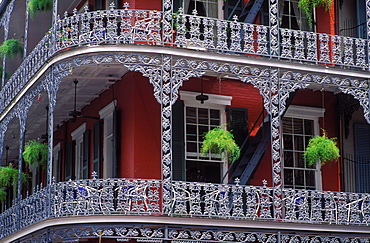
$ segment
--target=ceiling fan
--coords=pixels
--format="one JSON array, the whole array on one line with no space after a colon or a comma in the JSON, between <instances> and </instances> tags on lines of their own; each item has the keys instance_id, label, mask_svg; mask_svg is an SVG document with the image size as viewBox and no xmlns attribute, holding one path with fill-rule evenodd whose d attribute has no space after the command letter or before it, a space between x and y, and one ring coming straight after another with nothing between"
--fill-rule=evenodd
<instances>
[{"instance_id":1,"label":"ceiling fan","mask_svg":"<svg viewBox=\"0 0 370 243\"><path fill-rule=\"evenodd\" d=\"M72 116L72 122L75 122L77 117L87 118L100 120L100 117L86 116L81 114L81 111L77 111L77 88L78 80L76 79L73 81L74 85L74 110L69 112L69 116Z\"/></svg>"}]
</instances>

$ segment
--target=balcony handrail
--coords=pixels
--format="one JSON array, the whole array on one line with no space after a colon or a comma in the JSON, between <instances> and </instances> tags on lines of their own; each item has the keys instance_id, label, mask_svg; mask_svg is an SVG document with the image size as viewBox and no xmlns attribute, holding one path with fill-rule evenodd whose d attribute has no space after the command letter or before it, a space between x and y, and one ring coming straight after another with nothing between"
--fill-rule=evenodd
<instances>
[{"instance_id":1,"label":"balcony handrail","mask_svg":"<svg viewBox=\"0 0 370 243\"><path fill-rule=\"evenodd\" d=\"M255 220L304 223L312 224L359 225L370 226L370 194L294 189L286 188L282 189L283 209L283 219L274 219L273 204L273 198L276 188L267 187L265 181L263 186L251 186L195 182L173 181L170 187L172 197L171 201L170 210L165 213L162 207L162 192L165 182L154 179L132 179L116 178L114 179L87 179L54 183L36 191L0 214L0 239L43 220L56 218L67 217L97 215L160 215L174 217L188 217L245 220Z\"/></svg>"},{"instance_id":2,"label":"balcony handrail","mask_svg":"<svg viewBox=\"0 0 370 243\"><path fill-rule=\"evenodd\" d=\"M70 17L66 13L64 18L57 21L26 58L2 88L0 92L0 113L4 110L46 62L57 53L70 48L95 44L112 44L159 45L169 47L192 49L222 53L244 55L267 58L278 58L284 60L345 67L365 70L369 69L368 57L369 53L368 46L368 40L364 39L280 28L280 43L278 56L271 57L269 46L270 30L268 26L237 22L237 20L232 21L216 19L194 15L185 14L180 10L173 20L173 36L169 38L167 32L172 30L163 30L163 20L161 11L147 10L139 10L129 9L126 5L125 9L115 9L90 11L86 7L84 12L78 14L76 9Z\"/></svg>"}]
</instances>

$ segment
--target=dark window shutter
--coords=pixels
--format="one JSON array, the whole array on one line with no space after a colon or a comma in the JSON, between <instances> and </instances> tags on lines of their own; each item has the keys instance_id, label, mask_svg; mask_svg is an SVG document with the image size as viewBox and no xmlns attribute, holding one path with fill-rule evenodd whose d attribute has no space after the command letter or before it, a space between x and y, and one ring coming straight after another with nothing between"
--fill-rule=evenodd
<instances>
[{"instance_id":1,"label":"dark window shutter","mask_svg":"<svg viewBox=\"0 0 370 243\"><path fill-rule=\"evenodd\" d=\"M117 163L118 142L118 112L116 108L115 108L113 112L113 140L112 157L113 175L112 173L113 178L116 178L117 176L117 172L118 168Z\"/></svg>"},{"instance_id":2,"label":"dark window shutter","mask_svg":"<svg viewBox=\"0 0 370 243\"><path fill-rule=\"evenodd\" d=\"M83 135L83 150L82 152L83 158L82 173L83 179L88 179L89 177L89 165L90 147L90 130L86 130Z\"/></svg>"},{"instance_id":3,"label":"dark window shutter","mask_svg":"<svg viewBox=\"0 0 370 243\"><path fill-rule=\"evenodd\" d=\"M185 155L184 132L184 101L177 101L172 108L172 160L173 158L172 167L172 178L175 180L185 180Z\"/></svg>"},{"instance_id":4,"label":"dark window shutter","mask_svg":"<svg viewBox=\"0 0 370 243\"><path fill-rule=\"evenodd\" d=\"M95 10L103 10L103 0L95 0Z\"/></svg>"},{"instance_id":5,"label":"dark window shutter","mask_svg":"<svg viewBox=\"0 0 370 243\"><path fill-rule=\"evenodd\" d=\"M62 174L62 152L61 148L58 152L58 156L57 154L58 158L57 168L56 179L55 177L56 182L60 182L62 178L61 172Z\"/></svg>"},{"instance_id":6,"label":"dark window shutter","mask_svg":"<svg viewBox=\"0 0 370 243\"><path fill-rule=\"evenodd\" d=\"M75 141L72 141L66 145L66 154L65 159L66 157L65 164L65 180L74 179L73 173L75 158Z\"/></svg>"},{"instance_id":7,"label":"dark window shutter","mask_svg":"<svg viewBox=\"0 0 370 243\"><path fill-rule=\"evenodd\" d=\"M115 7L119 9L121 9L123 7L122 4L122 0L115 0L114 3L115 3Z\"/></svg>"},{"instance_id":8,"label":"dark window shutter","mask_svg":"<svg viewBox=\"0 0 370 243\"><path fill-rule=\"evenodd\" d=\"M93 129L93 134L94 140L93 145L94 149L93 154L93 172L94 170L97 174L98 178L100 178L102 177L101 173L102 163L102 128L101 130L103 122L104 121L100 120L94 124Z\"/></svg>"},{"instance_id":9,"label":"dark window shutter","mask_svg":"<svg viewBox=\"0 0 370 243\"><path fill-rule=\"evenodd\" d=\"M236 143L240 146L242 145L248 134L248 109L244 108L237 108L232 107L228 108L228 130L230 130L234 136Z\"/></svg>"},{"instance_id":10,"label":"dark window shutter","mask_svg":"<svg viewBox=\"0 0 370 243\"><path fill-rule=\"evenodd\" d=\"M360 193L370 193L370 181L369 177L370 173L370 162L369 164L370 158L370 125L364 124L354 124L355 151L356 169L356 191Z\"/></svg>"}]
</instances>

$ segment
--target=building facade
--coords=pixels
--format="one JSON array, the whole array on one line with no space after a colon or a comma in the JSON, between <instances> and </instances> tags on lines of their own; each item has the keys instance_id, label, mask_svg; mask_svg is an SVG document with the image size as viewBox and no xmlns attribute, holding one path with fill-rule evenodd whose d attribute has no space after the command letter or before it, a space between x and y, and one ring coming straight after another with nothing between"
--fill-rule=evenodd
<instances>
[{"instance_id":1,"label":"building facade","mask_svg":"<svg viewBox=\"0 0 370 243\"><path fill-rule=\"evenodd\" d=\"M0 242L303 242L370 242L370 179L370 112L369 63L370 0L332 0L327 7L318 5L308 17L299 5L299 0L162 0L107 1L103 0L53 0L50 11L41 11L31 16L30 1L4 0L0 3L0 40L17 39L22 43L23 54L14 57L2 56L2 81L0 96L0 154L1 168L10 167L18 170L18 179L2 189L7 194L1 203ZM204 133L219 126L231 131L241 151L241 158L234 163L214 154L205 155L199 152ZM310 138L324 133L337 141L341 157L336 161L308 166L302 155ZM44 165L29 166L22 157L25 145L30 139L48 144L48 159Z\"/></svg>"}]
</instances>

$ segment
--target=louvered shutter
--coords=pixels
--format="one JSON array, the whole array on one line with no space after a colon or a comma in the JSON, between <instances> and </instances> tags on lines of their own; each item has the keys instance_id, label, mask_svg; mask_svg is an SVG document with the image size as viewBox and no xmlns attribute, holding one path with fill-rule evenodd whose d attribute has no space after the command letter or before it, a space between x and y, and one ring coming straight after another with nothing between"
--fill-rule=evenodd
<instances>
[{"instance_id":1,"label":"louvered shutter","mask_svg":"<svg viewBox=\"0 0 370 243\"><path fill-rule=\"evenodd\" d=\"M75 141L72 141L66 145L66 149L65 164L65 180L74 179L73 172L73 170L75 162Z\"/></svg>"},{"instance_id":2,"label":"louvered shutter","mask_svg":"<svg viewBox=\"0 0 370 243\"><path fill-rule=\"evenodd\" d=\"M228 109L228 128L234 136L236 143L240 146L242 145L248 134L248 109L244 108L237 108L231 107L229 108Z\"/></svg>"},{"instance_id":3,"label":"louvered shutter","mask_svg":"<svg viewBox=\"0 0 370 243\"><path fill-rule=\"evenodd\" d=\"M185 180L185 154L184 131L184 101L177 101L172 108L172 160L173 158L172 165L172 176L174 180Z\"/></svg>"},{"instance_id":4,"label":"louvered shutter","mask_svg":"<svg viewBox=\"0 0 370 243\"><path fill-rule=\"evenodd\" d=\"M370 163L370 125L362 124L354 124L354 128L355 132L354 131L355 141L355 158L356 164L356 191L362 193L370 193Z\"/></svg>"},{"instance_id":5,"label":"louvered shutter","mask_svg":"<svg viewBox=\"0 0 370 243\"><path fill-rule=\"evenodd\" d=\"M82 153L83 157L82 171L82 175L83 179L88 179L89 177L89 166L90 148L90 130L86 130L83 134L83 149Z\"/></svg>"}]
</instances>

